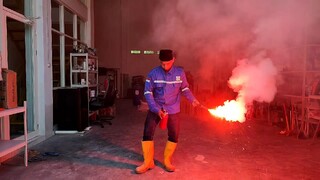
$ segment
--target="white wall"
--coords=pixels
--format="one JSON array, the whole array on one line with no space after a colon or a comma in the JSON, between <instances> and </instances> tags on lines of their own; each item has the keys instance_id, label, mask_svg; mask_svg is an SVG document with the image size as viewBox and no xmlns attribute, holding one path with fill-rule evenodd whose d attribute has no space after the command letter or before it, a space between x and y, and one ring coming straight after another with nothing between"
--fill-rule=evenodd
<instances>
[{"instance_id":1,"label":"white wall","mask_svg":"<svg viewBox=\"0 0 320 180\"><path fill-rule=\"evenodd\" d=\"M34 105L35 117L39 122L39 135L47 137L53 135L53 103L52 96L53 98L52 89L52 82L51 49L51 0L46 0L42 1L36 1L37 6L35 6L35 17L41 17L36 20L35 33L35 46L37 53L34 64Z\"/></svg>"}]
</instances>

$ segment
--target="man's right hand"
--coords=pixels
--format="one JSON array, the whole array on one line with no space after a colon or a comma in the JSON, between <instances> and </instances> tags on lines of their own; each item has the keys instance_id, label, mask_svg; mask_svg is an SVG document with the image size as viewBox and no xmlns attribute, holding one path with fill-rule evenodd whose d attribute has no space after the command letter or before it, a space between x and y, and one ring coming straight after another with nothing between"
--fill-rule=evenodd
<instances>
[{"instance_id":1,"label":"man's right hand","mask_svg":"<svg viewBox=\"0 0 320 180\"><path fill-rule=\"evenodd\" d=\"M158 114L161 120L165 115L166 115L164 111L160 110L159 110Z\"/></svg>"},{"instance_id":2,"label":"man's right hand","mask_svg":"<svg viewBox=\"0 0 320 180\"><path fill-rule=\"evenodd\" d=\"M192 106L195 107L200 106L200 102L196 99L192 102Z\"/></svg>"}]
</instances>

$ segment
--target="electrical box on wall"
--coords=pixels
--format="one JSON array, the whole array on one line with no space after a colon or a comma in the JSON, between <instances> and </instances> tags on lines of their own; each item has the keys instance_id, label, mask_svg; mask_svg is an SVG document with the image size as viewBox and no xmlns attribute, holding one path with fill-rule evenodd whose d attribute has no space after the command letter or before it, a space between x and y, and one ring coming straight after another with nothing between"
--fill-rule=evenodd
<instances>
[{"instance_id":1,"label":"electrical box on wall","mask_svg":"<svg viewBox=\"0 0 320 180\"><path fill-rule=\"evenodd\" d=\"M2 69L2 75L3 79L4 80L0 81L0 107L3 108L16 108L17 106L17 75L14 71L6 69Z\"/></svg>"}]
</instances>

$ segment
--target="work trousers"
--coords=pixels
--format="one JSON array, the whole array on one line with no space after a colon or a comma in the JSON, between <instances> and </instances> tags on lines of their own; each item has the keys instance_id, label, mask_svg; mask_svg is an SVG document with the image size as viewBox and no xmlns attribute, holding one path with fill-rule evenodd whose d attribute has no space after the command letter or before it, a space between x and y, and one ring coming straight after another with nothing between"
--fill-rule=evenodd
<instances>
[{"instance_id":1,"label":"work trousers","mask_svg":"<svg viewBox=\"0 0 320 180\"><path fill-rule=\"evenodd\" d=\"M152 141L154 137L154 135L156 128L160 121L160 119L159 115L150 111L148 111L144 127L143 141ZM178 141L179 134L180 130L180 113L176 113L178 114L169 114L168 117L167 130L168 128L168 139L169 141L177 143Z\"/></svg>"}]
</instances>

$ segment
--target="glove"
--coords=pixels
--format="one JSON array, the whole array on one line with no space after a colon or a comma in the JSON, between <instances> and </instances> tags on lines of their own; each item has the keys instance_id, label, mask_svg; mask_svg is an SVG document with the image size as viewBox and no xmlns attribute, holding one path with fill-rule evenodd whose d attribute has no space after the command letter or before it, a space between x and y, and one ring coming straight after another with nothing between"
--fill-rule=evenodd
<instances>
[{"instance_id":1,"label":"glove","mask_svg":"<svg viewBox=\"0 0 320 180\"><path fill-rule=\"evenodd\" d=\"M200 102L196 99L192 102L192 106L195 107L200 106Z\"/></svg>"}]
</instances>

